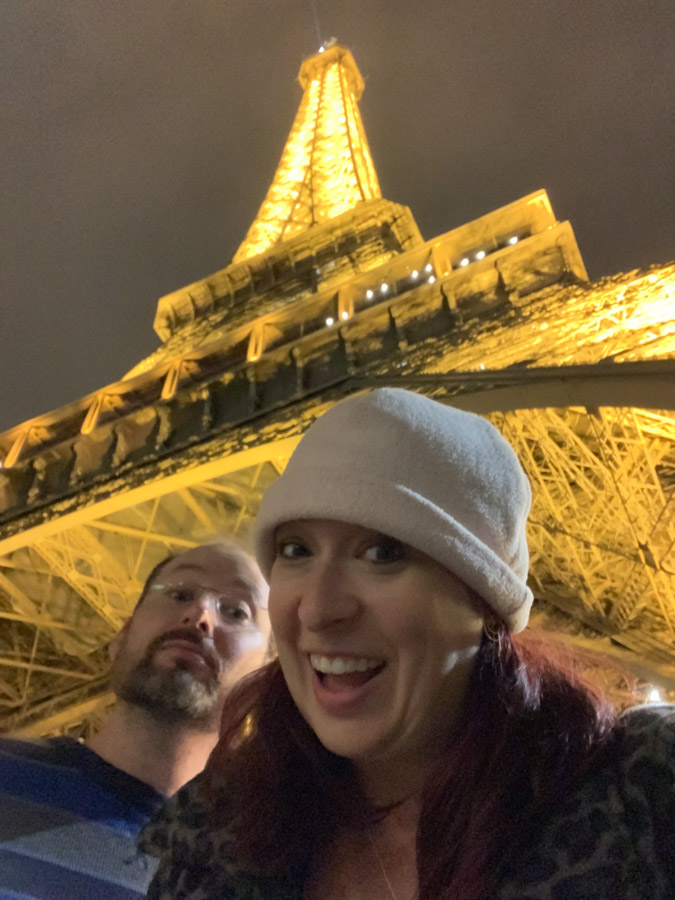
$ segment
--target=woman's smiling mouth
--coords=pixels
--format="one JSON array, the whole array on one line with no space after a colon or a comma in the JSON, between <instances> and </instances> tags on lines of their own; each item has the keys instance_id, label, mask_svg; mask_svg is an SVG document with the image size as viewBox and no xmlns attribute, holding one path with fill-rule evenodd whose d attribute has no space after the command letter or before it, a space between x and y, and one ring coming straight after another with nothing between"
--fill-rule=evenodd
<instances>
[{"instance_id":1,"label":"woman's smiling mouth","mask_svg":"<svg viewBox=\"0 0 675 900\"><path fill-rule=\"evenodd\" d=\"M345 656L327 656L320 654L309 654L309 660L315 675L315 684L327 692L349 694L355 699L362 694L360 690L385 668L386 663L380 660L367 657ZM345 695L344 700L348 699Z\"/></svg>"}]
</instances>

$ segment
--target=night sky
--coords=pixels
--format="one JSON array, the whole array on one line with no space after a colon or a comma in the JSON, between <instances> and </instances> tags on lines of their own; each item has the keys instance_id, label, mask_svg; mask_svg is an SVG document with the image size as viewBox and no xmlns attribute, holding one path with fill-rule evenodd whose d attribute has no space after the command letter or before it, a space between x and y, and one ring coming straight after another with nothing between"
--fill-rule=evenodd
<instances>
[{"instance_id":1,"label":"night sky","mask_svg":"<svg viewBox=\"0 0 675 900\"><path fill-rule=\"evenodd\" d=\"M152 325L157 298L227 265L255 215L273 174L302 94L295 78L302 59L319 48L311 0L4 0L0 5L0 88L2 111L0 167L0 430L60 406L117 379L158 345ZM351 48L366 82L361 111L384 197L411 206L425 239L437 235L544 186L559 219L571 220L591 278L675 258L675 0L377 0L316 0L323 38L334 36Z\"/></svg>"}]
</instances>

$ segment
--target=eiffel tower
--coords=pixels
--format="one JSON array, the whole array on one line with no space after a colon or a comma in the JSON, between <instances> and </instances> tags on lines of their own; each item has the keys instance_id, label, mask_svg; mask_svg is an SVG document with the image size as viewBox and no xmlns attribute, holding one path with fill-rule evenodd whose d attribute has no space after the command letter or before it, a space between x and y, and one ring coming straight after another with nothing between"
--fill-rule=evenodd
<instances>
[{"instance_id":1,"label":"eiffel tower","mask_svg":"<svg viewBox=\"0 0 675 900\"><path fill-rule=\"evenodd\" d=\"M271 186L241 246L228 267L160 299L154 324L162 345L121 380L0 435L0 718L2 728L26 735L86 732L112 701L105 682L107 641L129 613L146 573L161 557L222 533L247 537L264 489L277 477L302 433L316 417L347 393L396 384L490 417L514 445L533 483L531 583L537 600L533 620L577 648L599 650L627 668L609 685L620 694L633 681L675 689L675 323L675 263L589 282L570 223L557 221L543 189L430 240L424 240L409 209L382 198L358 106L364 83L350 51L335 43L306 60L299 71L303 97Z\"/></svg>"}]
</instances>

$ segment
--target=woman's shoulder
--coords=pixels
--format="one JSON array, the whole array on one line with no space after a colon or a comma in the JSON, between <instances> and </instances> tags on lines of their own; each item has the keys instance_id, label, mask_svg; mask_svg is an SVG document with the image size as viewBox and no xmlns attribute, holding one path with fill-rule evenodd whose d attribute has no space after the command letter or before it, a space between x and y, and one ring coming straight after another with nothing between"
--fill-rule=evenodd
<instances>
[{"instance_id":1,"label":"woman's shoulder","mask_svg":"<svg viewBox=\"0 0 675 900\"><path fill-rule=\"evenodd\" d=\"M215 790L202 773L166 802L163 808L142 831L139 840L139 848L160 859L159 866L148 891L147 900L260 900L297 900L298 893L294 882L290 879L257 876L247 872L237 855L233 820L228 810L227 792L225 788Z\"/></svg>"},{"instance_id":2,"label":"woman's shoulder","mask_svg":"<svg viewBox=\"0 0 675 900\"><path fill-rule=\"evenodd\" d=\"M162 808L145 827L142 831L139 840L139 846L148 854L160 857L169 850L177 848L198 838L200 834L207 833L209 817L208 805L205 799L202 776L198 775L174 795L168 799Z\"/></svg>"},{"instance_id":3,"label":"woman's shoulder","mask_svg":"<svg viewBox=\"0 0 675 900\"><path fill-rule=\"evenodd\" d=\"M675 815L675 707L664 705L634 708L620 717L611 736L589 770L563 797L542 810L531 833L506 866L499 896L505 899L526 896L554 900L571 896L608 896L665 898L672 896L675 867L675 844L669 837Z\"/></svg>"},{"instance_id":4,"label":"woman's shoulder","mask_svg":"<svg viewBox=\"0 0 675 900\"><path fill-rule=\"evenodd\" d=\"M670 828L675 812L675 706L662 704L631 708L618 718L613 732L591 767L570 792L564 805L566 811L594 817L600 829L610 833L624 833L636 849L646 851L648 843L657 857L661 850L660 838L665 827Z\"/></svg>"},{"instance_id":5,"label":"woman's shoulder","mask_svg":"<svg viewBox=\"0 0 675 900\"><path fill-rule=\"evenodd\" d=\"M608 746L607 760L610 765L614 762L623 781L628 785L633 784L642 786L658 805L659 798L675 802L675 706L661 704L631 708L618 719L615 741ZM670 785L670 798L666 788Z\"/></svg>"},{"instance_id":6,"label":"woman's shoulder","mask_svg":"<svg viewBox=\"0 0 675 900\"><path fill-rule=\"evenodd\" d=\"M672 748L675 738L675 705L664 703L659 703L632 707L625 711L618 721L629 738L637 743L644 741L650 746L657 748L661 746Z\"/></svg>"},{"instance_id":7,"label":"woman's shoulder","mask_svg":"<svg viewBox=\"0 0 675 900\"><path fill-rule=\"evenodd\" d=\"M254 900L250 890L237 887L237 873L232 852L233 829L226 821L215 828L211 824L213 802L203 776L197 776L167 801L164 807L143 829L139 838L139 847L145 852L160 859L159 865L148 892L148 900L209 900L214 897Z\"/></svg>"}]
</instances>

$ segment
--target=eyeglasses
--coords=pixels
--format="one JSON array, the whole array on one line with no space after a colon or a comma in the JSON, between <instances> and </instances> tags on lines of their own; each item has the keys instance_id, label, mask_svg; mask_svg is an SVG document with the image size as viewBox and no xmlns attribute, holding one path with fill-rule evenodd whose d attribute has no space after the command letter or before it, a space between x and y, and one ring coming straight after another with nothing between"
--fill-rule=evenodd
<instances>
[{"instance_id":1,"label":"eyeglasses","mask_svg":"<svg viewBox=\"0 0 675 900\"><path fill-rule=\"evenodd\" d=\"M196 602L204 596L208 599L225 628L231 631L253 631L258 629L255 619L255 606L251 600L241 595L222 593L202 585L180 583L152 584L148 590L157 593L178 604L189 605Z\"/></svg>"}]
</instances>

